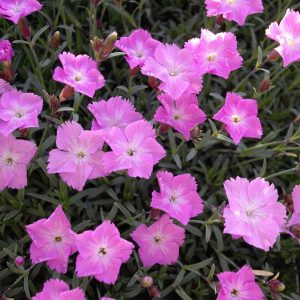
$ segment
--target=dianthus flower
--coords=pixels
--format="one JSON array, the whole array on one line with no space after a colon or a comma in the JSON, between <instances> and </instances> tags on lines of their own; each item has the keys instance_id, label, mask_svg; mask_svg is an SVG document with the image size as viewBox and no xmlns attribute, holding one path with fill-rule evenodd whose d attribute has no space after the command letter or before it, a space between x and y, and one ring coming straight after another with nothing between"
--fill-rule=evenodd
<instances>
[{"instance_id":1,"label":"dianthus flower","mask_svg":"<svg viewBox=\"0 0 300 300\"><path fill-rule=\"evenodd\" d=\"M160 219L148 227L144 224L138 226L136 230L131 233L131 236L136 243L138 244L139 248L139 254L144 266L149 267L155 264L166 265L174 264L177 260L179 255L179 250L180 246L184 243L185 233L184 229L174 224L171 220L168 215L163 215Z\"/></svg>"},{"instance_id":2,"label":"dianthus flower","mask_svg":"<svg viewBox=\"0 0 300 300\"><path fill-rule=\"evenodd\" d=\"M81 300L85 300L84 293L82 289L78 288L70 290L69 286L63 281L58 279L51 279L44 283L43 290L37 294L33 297L32 296L32 300Z\"/></svg>"},{"instance_id":3,"label":"dianthus flower","mask_svg":"<svg viewBox=\"0 0 300 300\"><path fill-rule=\"evenodd\" d=\"M13 89L13 87L6 81L2 79L0 79L0 100L2 95L2 94Z\"/></svg>"},{"instance_id":4,"label":"dianthus flower","mask_svg":"<svg viewBox=\"0 0 300 300\"><path fill-rule=\"evenodd\" d=\"M38 116L42 112L43 101L41 97L36 95L32 93L24 93L15 89L11 89L3 94L0 99L0 132L6 136L7 136L17 129L22 129L34 127L39 127Z\"/></svg>"},{"instance_id":5,"label":"dianthus flower","mask_svg":"<svg viewBox=\"0 0 300 300\"><path fill-rule=\"evenodd\" d=\"M112 171L127 170L129 176L133 177L150 178L154 165L165 156L165 151L161 145L155 140L155 132L151 124L144 120L140 120L127 125L124 130L116 127L112 128L106 137L106 141L112 150L113 151L106 154L106 161L107 169Z\"/></svg>"},{"instance_id":6,"label":"dianthus flower","mask_svg":"<svg viewBox=\"0 0 300 300\"><path fill-rule=\"evenodd\" d=\"M287 228L288 226L288 231L293 237L297 239L300 244L300 185L296 185L293 190L292 192L293 208L293 213L288 223Z\"/></svg>"},{"instance_id":7,"label":"dianthus flower","mask_svg":"<svg viewBox=\"0 0 300 300\"><path fill-rule=\"evenodd\" d=\"M27 186L27 168L30 162L34 156L36 152L36 146L33 142L22 140L16 139L13 135L3 136L0 132L0 191L4 190L7 187L15 189L21 189Z\"/></svg>"},{"instance_id":8,"label":"dianthus flower","mask_svg":"<svg viewBox=\"0 0 300 300\"><path fill-rule=\"evenodd\" d=\"M206 116L204 112L200 109L198 105L198 101L197 97L193 94L184 94L176 100L173 100L169 95L164 93L158 96L158 99L161 105L157 110L154 116L154 120L163 124L171 126L185 137L186 141L190 139L190 133L193 128L202 123L206 120Z\"/></svg>"},{"instance_id":9,"label":"dianthus flower","mask_svg":"<svg viewBox=\"0 0 300 300\"><path fill-rule=\"evenodd\" d=\"M33 265L42 262L46 262L50 269L54 270L61 273L66 273L67 271L69 256L76 252L75 241L76 234L72 231L70 222L69 221L64 213L61 205L59 205L51 215L46 219L41 219L25 227L32 241L30 249L30 255Z\"/></svg>"},{"instance_id":10,"label":"dianthus flower","mask_svg":"<svg viewBox=\"0 0 300 300\"><path fill-rule=\"evenodd\" d=\"M108 284L114 284L118 278L121 265L129 259L134 247L134 245L121 237L119 231L115 225L109 221L105 221L94 230L95 231L88 230L77 236L76 244L79 254L76 261L76 272L79 277L90 276L94 276L99 281Z\"/></svg>"},{"instance_id":11,"label":"dianthus flower","mask_svg":"<svg viewBox=\"0 0 300 300\"><path fill-rule=\"evenodd\" d=\"M237 272L225 272L218 274L219 283L220 283L218 295L217 300L231 300L235 299L240 300L261 300L265 299L264 295L259 285L255 282L255 278L254 274L252 270L249 266L245 265Z\"/></svg>"},{"instance_id":12,"label":"dianthus flower","mask_svg":"<svg viewBox=\"0 0 300 300\"><path fill-rule=\"evenodd\" d=\"M149 57L140 71L145 75L157 78L161 81L161 83L158 88L170 95L174 99L181 97L185 92L192 93L199 93L202 87L202 77L203 73L202 70L198 70L192 56L187 49L181 49L176 45L165 45L161 44L156 49L153 57Z\"/></svg>"},{"instance_id":13,"label":"dianthus flower","mask_svg":"<svg viewBox=\"0 0 300 300\"><path fill-rule=\"evenodd\" d=\"M6 61L11 61L12 57L14 56L14 52L13 51L12 46L9 40L4 40L0 41L0 60L1 62Z\"/></svg>"},{"instance_id":14,"label":"dianthus flower","mask_svg":"<svg viewBox=\"0 0 300 300\"><path fill-rule=\"evenodd\" d=\"M238 144L243 137L252 138L261 138L263 133L261 123L258 117L258 105L256 100L252 99L245 99L237 94L233 93L227 93L225 103L223 107L213 116L213 119L221 122L225 125L225 129L229 134L235 144Z\"/></svg>"},{"instance_id":15,"label":"dianthus flower","mask_svg":"<svg viewBox=\"0 0 300 300\"><path fill-rule=\"evenodd\" d=\"M160 43L160 42L152 38L149 32L145 30L141 29L137 29L131 33L128 37L122 37L116 42L115 46L125 52L125 58L129 65L131 69L138 67L142 67L148 57L153 57L155 50Z\"/></svg>"},{"instance_id":16,"label":"dianthus flower","mask_svg":"<svg viewBox=\"0 0 300 300\"><path fill-rule=\"evenodd\" d=\"M153 191L152 195L151 208L159 209L165 212L171 217L179 221L184 225L188 224L189 220L194 217L203 212L203 201L197 192L197 184L195 178L189 174L184 174L176 176L173 176L171 172L161 171L157 173L157 177L159 184L160 188L160 192Z\"/></svg>"},{"instance_id":17,"label":"dianthus flower","mask_svg":"<svg viewBox=\"0 0 300 300\"><path fill-rule=\"evenodd\" d=\"M104 142L103 139L102 132L98 131L87 131L82 128L81 125L75 122L66 122L59 127L57 132L56 143L58 149L51 150L49 156L48 173L59 173L63 181L68 185L79 191L81 191L88 179L95 179L99 177L105 176L109 173L104 168L104 152L101 150Z\"/></svg>"},{"instance_id":18,"label":"dianthus flower","mask_svg":"<svg viewBox=\"0 0 300 300\"><path fill-rule=\"evenodd\" d=\"M81 93L93 99L93 97L96 91L104 86L104 78L98 69L95 61L87 55L80 55L76 56L73 54L68 52L64 52L58 56L62 64L62 68L58 67L54 70L53 79L59 82L61 82L71 87L76 91Z\"/></svg>"},{"instance_id":19,"label":"dianthus flower","mask_svg":"<svg viewBox=\"0 0 300 300\"><path fill-rule=\"evenodd\" d=\"M288 9L284 17L279 24L277 22L273 22L266 31L266 36L273 40L274 40L280 44L275 50L282 56L285 67L293 62L300 61L300 13L291 9Z\"/></svg>"},{"instance_id":20,"label":"dianthus flower","mask_svg":"<svg viewBox=\"0 0 300 300\"><path fill-rule=\"evenodd\" d=\"M132 103L127 99L117 96L109 99L107 101L103 100L89 104L88 107L89 111L93 114L95 118L92 124L92 130L97 130L101 129L107 132L111 129L115 127L123 129L128 125L133 122L143 119L142 115L136 111Z\"/></svg>"},{"instance_id":21,"label":"dianthus flower","mask_svg":"<svg viewBox=\"0 0 300 300\"><path fill-rule=\"evenodd\" d=\"M280 234L285 223L286 213L285 206L278 202L278 193L273 184L270 185L268 182L261 178L257 178L251 181L244 178L237 177L236 179L231 178L230 180L225 181L224 185L229 204L224 208L223 216L225 219L225 226L224 233L230 234L235 238L243 237L246 243L267 251L275 244L276 240Z\"/></svg>"},{"instance_id":22,"label":"dianthus flower","mask_svg":"<svg viewBox=\"0 0 300 300\"><path fill-rule=\"evenodd\" d=\"M19 20L41 9L42 5L39 1L35 0L0 0L0 17L2 17L11 21L16 24L18 24Z\"/></svg>"},{"instance_id":23,"label":"dianthus flower","mask_svg":"<svg viewBox=\"0 0 300 300\"><path fill-rule=\"evenodd\" d=\"M242 58L237 50L237 43L236 36L232 33L223 32L221 33L215 34L210 31L206 29L202 29L200 38L194 38L185 43L185 48L189 50L193 56L196 63L199 69L204 73L214 74L215 75L220 76L226 79L229 77L231 71L238 69L242 64L243 59Z\"/></svg>"},{"instance_id":24,"label":"dianthus flower","mask_svg":"<svg viewBox=\"0 0 300 300\"><path fill-rule=\"evenodd\" d=\"M263 5L262 0L223 0L225 1L217 0L205 0L207 12L208 17L222 15L226 19L230 21L234 21L242 26L245 23L247 16L254 14L263 12Z\"/></svg>"}]
</instances>

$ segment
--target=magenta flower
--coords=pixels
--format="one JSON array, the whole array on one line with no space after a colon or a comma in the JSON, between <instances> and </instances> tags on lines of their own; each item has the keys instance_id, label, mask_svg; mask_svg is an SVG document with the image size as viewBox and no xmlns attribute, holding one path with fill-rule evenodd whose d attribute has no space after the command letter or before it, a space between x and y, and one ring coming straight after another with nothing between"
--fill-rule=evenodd
<instances>
[{"instance_id":1,"label":"magenta flower","mask_svg":"<svg viewBox=\"0 0 300 300\"><path fill-rule=\"evenodd\" d=\"M3 135L7 136L17 129L22 129L34 127L39 127L38 116L42 110L43 102L42 98L32 93L25 93L13 89L6 92L1 96L0 101L0 131Z\"/></svg>"},{"instance_id":2,"label":"magenta flower","mask_svg":"<svg viewBox=\"0 0 300 300\"><path fill-rule=\"evenodd\" d=\"M166 155L165 151L161 145L155 140L155 132L151 124L144 120L140 120L126 126L124 130L116 127L111 129L110 133L106 137L106 141L112 150L112 152L107 153L106 161L107 169L112 171L127 170L129 176L133 177L150 178L154 165Z\"/></svg>"},{"instance_id":3,"label":"magenta flower","mask_svg":"<svg viewBox=\"0 0 300 300\"><path fill-rule=\"evenodd\" d=\"M230 21L234 21L241 26L245 23L247 16L258 13L262 13L264 9L263 6L262 0L226 0L222 1L218 0L205 0L207 12L208 17L222 15L226 19Z\"/></svg>"},{"instance_id":4,"label":"magenta flower","mask_svg":"<svg viewBox=\"0 0 300 300\"><path fill-rule=\"evenodd\" d=\"M136 243L138 244L139 248L139 254L144 266L149 267L155 264L166 265L174 264L177 260L179 255L179 250L180 246L184 243L185 235L184 229L176 225L174 225L168 215L163 215L160 219L148 227L144 224L138 226L136 230L131 233L131 236Z\"/></svg>"},{"instance_id":5,"label":"magenta flower","mask_svg":"<svg viewBox=\"0 0 300 300\"><path fill-rule=\"evenodd\" d=\"M69 299L76 300L85 300L84 293L82 289L78 288L70 290L69 286L63 281L58 279L51 279L44 283L43 290L37 294L33 297L32 296L32 300L71 300Z\"/></svg>"},{"instance_id":6,"label":"magenta flower","mask_svg":"<svg viewBox=\"0 0 300 300\"><path fill-rule=\"evenodd\" d=\"M280 44L275 50L282 56L284 64L284 68L293 62L300 61L300 13L291 9L288 9L285 15L280 24L273 22L266 31L266 36L273 40L274 40Z\"/></svg>"},{"instance_id":7,"label":"magenta flower","mask_svg":"<svg viewBox=\"0 0 300 300\"><path fill-rule=\"evenodd\" d=\"M237 94L233 93L227 93L225 103L223 107L213 116L213 119L221 122L225 125L225 129L229 134L235 144L238 144L243 137L252 138L256 138L260 139L263 133L261 123L258 117L258 105L256 100L252 99L244 99Z\"/></svg>"},{"instance_id":8,"label":"magenta flower","mask_svg":"<svg viewBox=\"0 0 300 300\"><path fill-rule=\"evenodd\" d=\"M128 125L133 122L143 119L143 117L140 113L136 112L134 107L132 103L127 99L117 96L109 99L107 101L103 100L89 104L88 107L89 111L94 115L95 119L92 124L92 130L97 130L102 129L108 132L115 127L123 129Z\"/></svg>"},{"instance_id":9,"label":"magenta flower","mask_svg":"<svg viewBox=\"0 0 300 300\"><path fill-rule=\"evenodd\" d=\"M77 237L76 241L76 245L79 252L76 263L76 272L79 277L90 276L94 276L99 281L108 284L114 284L118 277L120 269L122 263L126 262L130 257L134 247L134 245L121 237L119 231L115 225L109 221L106 220L93 231L89 230L84 232Z\"/></svg>"},{"instance_id":10,"label":"magenta flower","mask_svg":"<svg viewBox=\"0 0 300 300\"><path fill-rule=\"evenodd\" d=\"M48 174L59 173L63 181L68 185L79 191L81 191L88 179L95 179L99 177L105 176L109 173L104 168L104 152L101 150L103 145L103 137L101 131L84 131L81 125L75 122L66 122L59 127L57 132L56 143L58 149L51 150L49 155Z\"/></svg>"},{"instance_id":11,"label":"magenta flower","mask_svg":"<svg viewBox=\"0 0 300 300\"><path fill-rule=\"evenodd\" d=\"M204 73L214 74L215 75L220 76L226 79L229 77L231 71L238 69L242 64L243 60L238 51L237 50L237 43L236 36L232 33L228 33L226 32L215 34L210 31L206 29L201 29L201 39L196 38L192 39L185 43L185 48L189 50L193 56L199 70Z\"/></svg>"},{"instance_id":12,"label":"magenta flower","mask_svg":"<svg viewBox=\"0 0 300 300\"><path fill-rule=\"evenodd\" d=\"M100 72L98 71L96 62L93 59L86 55L80 55L76 56L73 54L68 52L64 52L58 56L62 64L63 68L57 66L54 72L53 79L59 82L61 82L74 88L74 90L83 94L91 98L93 98L96 91L104 86L104 78Z\"/></svg>"},{"instance_id":13,"label":"magenta flower","mask_svg":"<svg viewBox=\"0 0 300 300\"><path fill-rule=\"evenodd\" d=\"M218 274L218 277L220 285L217 300L231 300L235 299L240 300L261 300L265 299L264 295L259 285L255 282L255 278L254 274L252 270L249 266L245 265L237 272L225 272Z\"/></svg>"},{"instance_id":14,"label":"magenta flower","mask_svg":"<svg viewBox=\"0 0 300 300\"><path fill-rule=\"evenodd\" d=\"M300 242L300 185L296 185L292 191L293 207L294 210L292 215L288 223L287 228L288 226L288 233L289 233Z\"/></svg>"},{"instance_id":15,"label":"magenta flower","mask_svg":"<svg viewBox=\"0 0 300 300\"><path fill-rule=\"evenodd\" d=\"M148 31L141 29L137 29L131 33L129 37L122 37L115 43L116 47L122 50L126 54L125 58L129 65L132 70L136 67L142 67L148 57L154 57L154 52L157 46L161 44L160 42L152 38L150 33Z\"/></svg>"},{"instance_id":16,"label":"magenta flower","mask_svg":"<svg viewBox=\"0 0 300 300\"><path fill-rule=\"evenodd\" d=\"M169 172L163 171L157 173L157 177L159 184L160 188L160 192L153 191L152 196L151 207L157 209L161 210L165 212L171 217L181 222L182 224L187 225L190 219L200 214L203 210L203 201L197 192L197 184L195 178L189 174L185 174L174 176Z\"/></svg>"},{"instance_id":17,"label":"magenta flower","mask_svg":"<svg viewBox=\"0 0 300 300\"><path fill-rule=\"evenodd\" d=\"M149 57L140 71L145 75L154 77L162 81L159 88L168 94L174 99L181 97L185 92L192 93L199 93L202 87L202 76L203 72L198 70L189 51L185 49L181 49L176 45L165 45L161 44L156 49L153 57Z\"/></svg>"},{"instance_id":18,"label":"magenta flower","mask_svg":"<svg viewBox=\"0 0 300 300\"><path fill-rule=\"evenodd\" d=\"M0 100L2 95L2 94L13 89L13 87L6 81L2 79L0 79Z\"/></svg>"},{"instance_id":19,"label":"magenta flower","mask_svg":"<svg viewBox=\"0 0 300 300\"><path fill-rule=\"evenodd\" d=\"M69 221L64 213L61 205L59 205L51 215L46 219L41 219L31 224L26 226L26 230L32 240L32 243L30 249L30 255L33 265L42 262L46 262L50 269L54 270L61 273L65 273L67 272L69 256L76 252L75 242L76 234L72 231L70 222Z\"/></svg>"},{"instance_id":20,"label":"magenta flower","mask_svg":"<svg viewBox=\"0 0 300 300\"><path fill-rule=\"evenodd\" d=\"M251 181L244 178L237 177L236 179L231 178L224 183L225 190L229 203L224 210L223 216L225 219L225 226L224 233L232 234L234 238L244 237L242 238L249 244L267 251L273 246L282 229L283 225L285 224L286 212L285 206L278 202L278 193L273 184L270 185L268 182L261 178L257 178Z\"/></svg>"},{"instance_id":21,"label":"magenta flower","mask_svg":"<svg viewBox=\"0 0 300 300\"><path fill-rule=\"evenodd\" d=\"M0 41L0 60L1 62L6 61L11 61L12 57L14 56L14 52L13 51L12 46L9 40L4 40Z\"/></svg>"},{"instance_id":22,"label":"magenta flower","mask_svg":"<svg viewBox=\"0 0 300 300\"><path fill-rule=\"evenodd\" d=\"M42 5L39 1L35 0L0 0L0 16L9 20L16 24L18 23L20 19L25 17L41 9Z\"/></svg>"},{"instance_id":23,"label":"magenta flower","mask_svg":"<svg viewBox=\"0 0 300 300\"><path fill-rule=\"evenodd\" d=\"M16 189L21 189L27 186L27 168L30 162L34 156L37 150L36 146L33 142L22 140L17 140L13 135L3 136L0 132L0 191L4 190L6 187Z\"/></svg>"},{"instance_id":24,"label":"magenta flower","mask_svg":"<svg viewBox=\"0 0 300 300\"><path fill-rule=\"evenodd\" d=\"M179 132L184 135L185 139L188 140L190 139L190 133L193 128L202 123L206 120L206 116L204 112L200 109L198 105L198 101L197 97L193 94L184 94L176 100L173 100L169 95L164 93L158 96L158 99L161 105L157 110L154 116L154 120L163 124L171 126Z\"/></svg>"}]
</instances>

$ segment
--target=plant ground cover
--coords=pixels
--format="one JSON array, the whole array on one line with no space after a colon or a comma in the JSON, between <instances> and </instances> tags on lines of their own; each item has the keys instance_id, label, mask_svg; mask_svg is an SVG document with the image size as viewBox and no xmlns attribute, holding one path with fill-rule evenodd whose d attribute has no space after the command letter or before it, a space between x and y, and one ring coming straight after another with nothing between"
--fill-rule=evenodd
<instances>
[{"instance_id":1,"label":"plant ground cover","mask_svg":"<svg viewBox=\"0 0 300 300\"><path fill-rule=\"evenodd\" d=\"M33 34L31 41L24 40L16 26L4 19L0 19L1 36L12 41L14 51L13 65L16 75L14 86L24 92L32 92L44 98L44 108L39 117L39 127L17 133L18 137L34 140L39 148L28 170L28 187L19 190L6 189L0 193L0 294L13 299L29 299L42 289L43 283L50 278L61 278L73 288L79 286L84 290L87 299L97 299L106 294L118 299L151 299L146 289L141 287L139 279L147 275L152 277L163 299L214 299L218 273L228 270L235 271L247 263L255 270L265 270L279 275L279 280L285 284L285 290L281 294L282 299L300 300L300 247L296 240L283 233L270 251L265 252L223 233L221 214L227 200L223 185L225 180L239 176L250 179L262 177L275 185L279 193L279 199L282 203L300 181L299 149L300 137L300 63L294 63L283 69L281 60L274 62L264 62L267 56L276 44L266 38L265 31L272 21L281 21L288 7L300 11L299 1L285 0L264 1L264 13L252 15L242 27L228 21L218 25L215 17L207 18L204 1L159 0L123 1L104 0L95 5L93 1L81 0L42 0L43 9L29 16L28 20ZM64 85L53 80L53 70L60 64L58 55L64 51L80 54L94 55L90 40L97 36L103 39L115 30L119 37L127 36L136 28L146 28L154 38L164 43L175 43L182 48L186 41L199 35L202 27L215 32L233 32L237 37L239 51L244 60L242 67L231 73L228 80L212 75L205 75L202 90L198 97L200 106L209 120L202 124L196 137L189 141L183 141L175 130L169 129L167 133L161 133L157 139L168 154L155 165L151 179L132 178L120 173L114 173L106 177L88 181L83 191L78 192L66 185L57 174L48 174L46 169L50 149L54 149L57 129L66 120L77 120L86 130L91 128L92 116L87 107L91 99L75 92L74 99L62 103L58 114L52 115L44 92L58 96ZM92 230L106 219L112 220L126 240L132 241L130 234L141 223L150 222L150 206L152 191L159 189L155 174L160 170L167 170L176 175L186 173L193 175L197 179L199 193L204 202L204 212L192 219L186 227L185 243L181 246L178 262L168 266L156 265L150 268L143 267L136 248L128 262L122 265L118 281L113 285L104 285L91 277L77 278L75 271L76 254L71 256L67 274L61 274L52 271L43 263L32 266L29 251L31 240L25 230L25 226L50 215L58 205L62 204L75 232L80 233L86 230ZM147 77L140 74L132 75L122 53L117 48L99 67L105 79L105 86L97 91L93 100L121 96L130 100L145 119L151 121L158 106L157 93L149 86ZM238 145L233 144L219 122L212 120L212 116L222 107L227 91L237 92L245 98L257 99L263 131L262 140L245 139ZM267 296L271 299L270 288L266 282L273 277L258 276L258 281ZM51 39L55 31L61 32L59 45L51 46ZM25 264L19 267L14 262L16 256L24 256ZM268 79L272 82L266 90L262 90Z\"/></svg>"}]
</instances>

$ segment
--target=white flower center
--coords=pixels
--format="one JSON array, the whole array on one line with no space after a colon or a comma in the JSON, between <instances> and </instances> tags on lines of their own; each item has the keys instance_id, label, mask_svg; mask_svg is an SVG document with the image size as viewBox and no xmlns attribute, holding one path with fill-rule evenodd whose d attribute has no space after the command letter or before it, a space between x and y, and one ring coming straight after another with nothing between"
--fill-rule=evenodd
<instances>
[{"instance_id":1,"label":"white flower center","mask_svg":"<svg viewBox=\"0 0 300 300\"><path fill-rule=\"evenodd\" d=\"M209 53L207 57L207 60L210 62L214 61L216 59L217 55L216 53Z\"/></svg>"},{"instance_id":2,"label":"white flower center","mask_svg":"<svg viewBox=\"0 0 300 300\"><path fill-rule=\"evenodd\" d=\"M240 117L237 115L233 115L232 118L232 122L235 123L239 123L240 121Z\"/></svg>"}]
</instances>

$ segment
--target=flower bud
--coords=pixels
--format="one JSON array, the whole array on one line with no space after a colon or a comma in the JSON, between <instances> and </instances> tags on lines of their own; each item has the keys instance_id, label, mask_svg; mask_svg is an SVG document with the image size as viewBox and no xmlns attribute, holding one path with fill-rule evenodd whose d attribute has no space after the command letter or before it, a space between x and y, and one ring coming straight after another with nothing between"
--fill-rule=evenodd
<instances>
[{"instance_id":1,"label":"flower bud","mask_svg":"<svg viewBox=\"0 0 300 300\"><path fill-rule=\"evenodd\" d=\"M148 291L149 295L153 297L157 297L160 298L160 293L159 289L155 286L153 286L149 288Z\"/></svg>"},{"instance_id":2,"label":"flower bud","mask_svg":"<svg viewBox=\"0 0 300 300\"><path fill-rule=\"evenodd\" d=\"M158 89L158 84L159 86L158 80L154 77L150 76L149 78L148 76L148 85L153 89L157 91Z\"/></svg>"},{"instance_id":3,"label":"flower bud","mask_svg":"<svg viewBox=\"0 0 300 300\"><path fill-rule=\"evenodd\" d=\"M151 276L146 276L142 278L141 281L141 286L144 288L148 288L152 287L153 283L153 280Z\"/></svg>"},{"instance_id":4,"label":"flower bud","mask_svg":"<svg viewBox=\"0 0 300 300\"><path fill-rule=\"evenodd\" d=\"M300 224L294 224L296 225L292 225L289 229L289 230L296 238L300 240Z\"/></svg>"},{"instance_id":5,"label":"flower bud","mask_svg":"<svg viewBox=\"0 0 300 300\"><path fill-rule=\"evenodd\" d=\"M129 70L129 74L130 76L134 76L137 75L140 69L138 65L137 67L134 68Z\"/></svg>"},{"instance_id":6,"label":"flower bud","mask_svg":"<svg viewBox=\"0 0 300 300\"><path fill-rule=\"evenodd\" d=\"M267 60L270 62L274 62L276 61L280 58L280 54L274 49L268 54Z\"/></svg>"},{"instance_id":7,"label":"flower bud","mask_svg":"<svg viewBox=\"0 0 300 300\"><path fill-rule=\"evenodd\" d=\"M262 93L263 93L269 90L271 86L271 81L269 77L265 77L263 81L261 83L259 88L259 92Z\"/></svg>"},{"instance_id":8,"label":"flower bud","mask_svg":"<svg viewBox=\"0 0 300 300\"><path fill-rule=\"evenodd\" d=\"M165 124L160 124L159 131L157 134L159 135L160 134L164 134L168 132L169 128L171 128L169 125Z\"/></svg>"},{"instance_id":9,"label":"flower bud","mask_svg":"<svg viewBox=\"0 0 300 300\"><path fill-rule=\"evenodd\" d=\"M60 103L61 102L65 101L71 98L74 94L74 88L68 85L65 85L65 86L61 92L59 96Z\"/></svg>"},{"instance_id":10,"label":"flower bud","mask_svg":"<svg viewBox=\"0 0 300 300\"><path fill-rule=\"evenodd\" d=\"M286 196L285 194L284 203L286 206L289 212L292 213L294 212L294 206L292 196L289 194L287 194Z\"/></svg>"},{"instance_id":11,"label":"flower bud","mask_svg":"<svg viewBox=\"0 0 300 300\"><path fill-rule=\"evenodd\" d=\"M160 215L161 211L157 209L152 209L150 213L151 219L155 221L159 219L160 217Z\"/></svg>"},{"instance_id":12,"label":"flower bud","mask_svg":"<svg viewBox=\"0 0 300 300\"><path fill-rule=\"evenodd\" d=\"M224 23L224 19L223 15L218 15L216 18L216 23L219 27L220 26Z\"/></svg>"},{"instance_id":13,"label":"flower bud","mask_svg":"<svg viewBox=\"0 0 300 300\"><path fill-rule=\"evenodd\" d=\"M17 256L14 261L15 263L15 265L19 266L23 266L25 261L23 257L21 256Z\"/></svg>"},{"instance_id":14,"label":"flower bud","mask_svg":"<svg viewBox=\"0 0 300 300\"><path fill-rule=\"evenodd\" d=\"M12 45L9 40L4 40L0 41L0 61L2 62L9 61L9 63L14 55L14 54L13 50Z\"/></svg>"},{"instance_id":15,"label":"flower bud","mask_svg":"<svg viewBox=\"0 0 300 300\"><path fill-rule=\"evenodd\" d=\"M20 17L18 24L20 30L23 37L28 40L31 38L31 31L29 27L28 23L25 17L21 18Z\"/></svg>"},{"instance_id":16,"label":"flower bud","mask_svg":"<svg viewBox=\"0 0 300 300\"><path fill-rule=\"evenodd\" d=\"M14 81L14 72L12 68L12 64L11 61L4 61L3 63L2 61L3 71L3 78L7 81L11 83Z\"/></svg>"},{"instance_id":17,"label":"flower bud","mask_svg":"<svg viewBox=\"0 0 300 300\"><path fill-rule=\"evenodd\" d=\"M58 31L54 32L53 37L52 35L51 41L50 43L51 47L55 49L59 47L60 43L60 33L61 32Z\"/></svg>"},{"instance_id":18,"label":"flower bud","mask_svg":"<svg viewBox=\"0 0 300 300\"><path fill-rule=\"evenodd\" d=\"M269 281L269 286L271 290L272 291L278 293L282 292L283 290L284 292L285 286L281 281L280 281L276 279Z\"/></svg>"}]
</instances>

